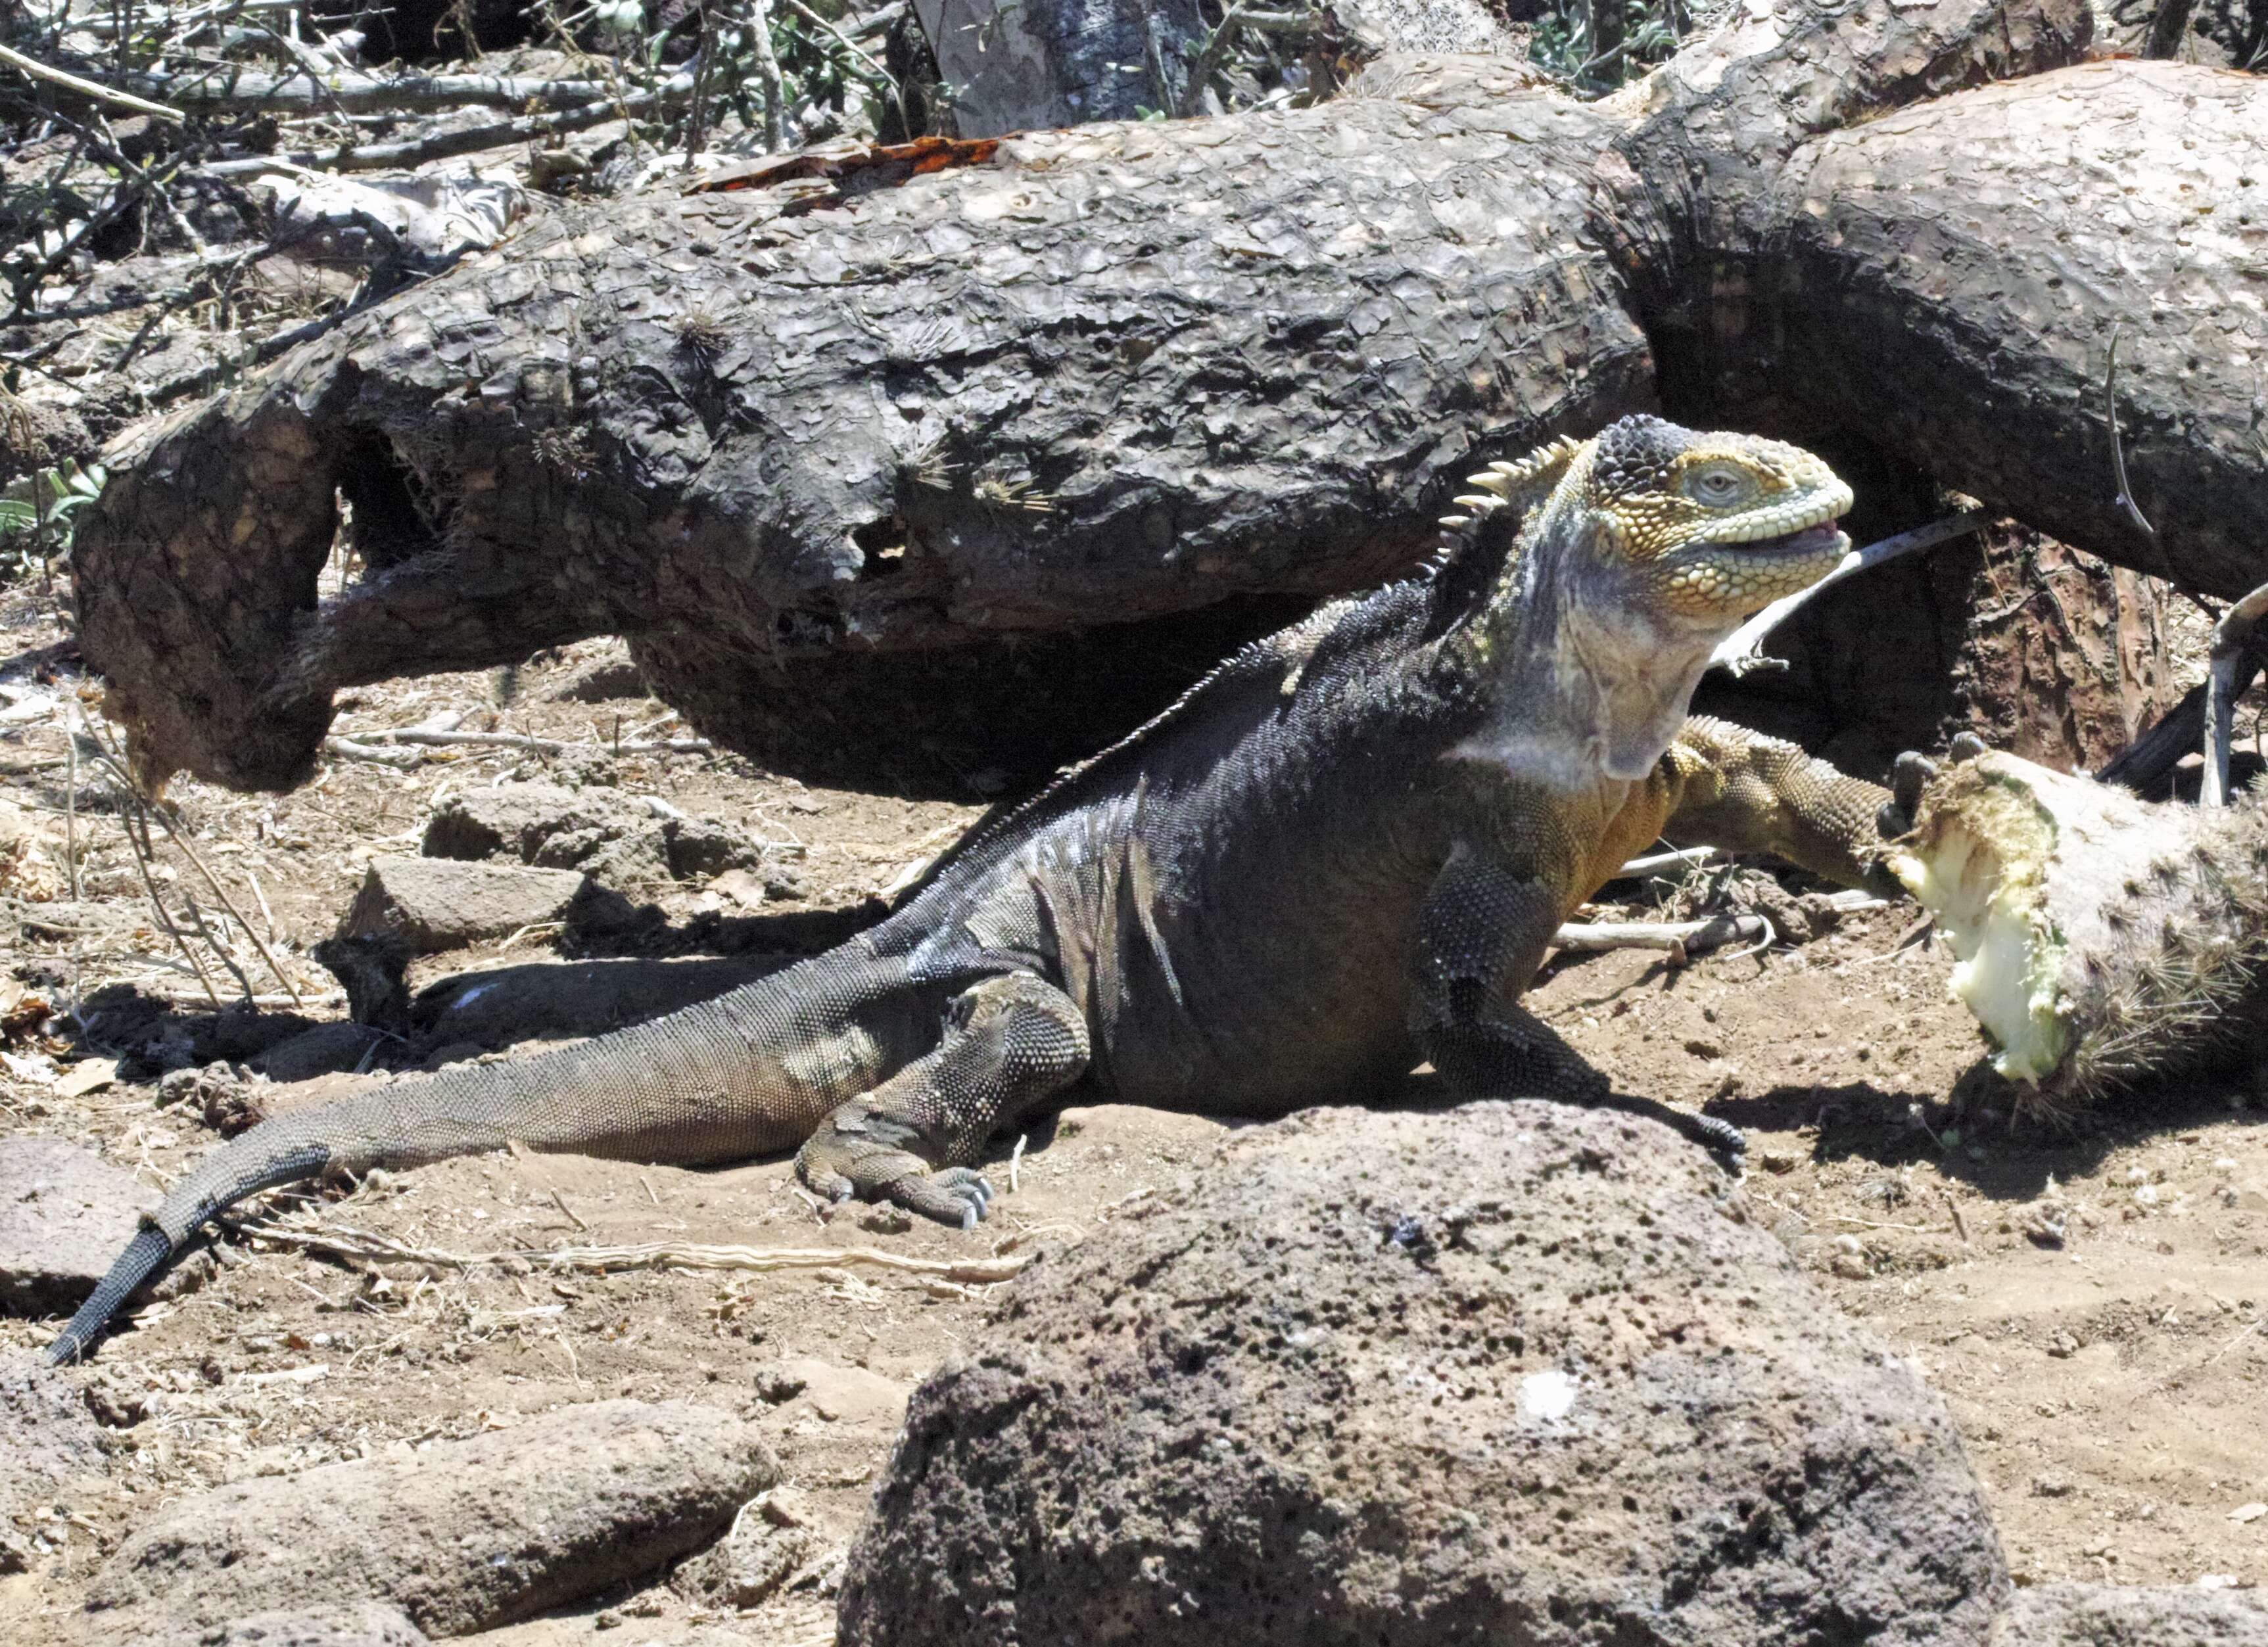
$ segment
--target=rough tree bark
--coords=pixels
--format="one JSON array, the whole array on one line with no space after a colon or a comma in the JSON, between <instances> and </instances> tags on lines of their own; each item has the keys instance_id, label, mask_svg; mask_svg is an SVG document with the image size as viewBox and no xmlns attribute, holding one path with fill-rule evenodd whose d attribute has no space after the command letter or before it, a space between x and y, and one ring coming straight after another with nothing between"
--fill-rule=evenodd
<instances>
[{"instance_id":1,"label":"rough tree bark","mask_svg":"<svg viewBox=\"0 0 2268 1647\"><path fill-rule=\"evenodd\" d=\"M147 768L276 788L306 775L340 687L388 675L498 663L592 632L625 632L661 691L716 736L782 764L823 768L845 739L902 749L907 768L961 770L1032 743L1064 681L1109 679L1187 612L1256 625L1270 600L1359 587L1420 553L1458 478L1477 462L1636 408L1783 429L1933 475L2072 543L2226 593L2263 577L2257 383L2267 352L2257 269L2268 217L2257 159L2268 84L2176 64L2080 62L2089 21L2080 0L1870 0L1835 11L1794 1L1780 14L1753 9L1618 99L1577 105L1498 60L1434 58L1381 65L1349 99L1307 111L1058 131L946 151L899 187L905 162L837 172L832 200L780 187L564 210L114 452L112 482L76 554L84 636ZM2112 327L2124 327L2118 397L2139 500L2160 530L2150 544L2111 502L2100 379ZM363 575L336 594L318 591L344 496Z\"/></svg>"}]
</instances>

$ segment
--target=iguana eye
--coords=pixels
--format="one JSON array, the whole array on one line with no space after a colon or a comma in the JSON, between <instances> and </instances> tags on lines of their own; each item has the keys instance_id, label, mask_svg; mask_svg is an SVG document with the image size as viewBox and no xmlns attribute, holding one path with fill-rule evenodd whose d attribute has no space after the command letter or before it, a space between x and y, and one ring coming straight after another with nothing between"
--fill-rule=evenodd
<instances>
[{"instance_id":1,"label":"iguana eye","mask_svg":"<svg viewBox=\"0 0 2268 1647\"><path fill-rule=\"evenodd\" d=\"M1715 509L1729 508L1746 501L1756 490L1754 477L1739 464L1721 461L1700 465L1685 474L1683 487L1688 496L1705 507Z\"/></svg>"}]
</instances>

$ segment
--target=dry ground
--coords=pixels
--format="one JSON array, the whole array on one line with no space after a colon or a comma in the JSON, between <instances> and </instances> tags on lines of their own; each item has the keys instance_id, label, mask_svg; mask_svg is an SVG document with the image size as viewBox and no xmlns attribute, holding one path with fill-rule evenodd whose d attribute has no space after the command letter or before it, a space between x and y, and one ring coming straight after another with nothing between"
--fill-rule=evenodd
<instances>
[{"instance_id":1,"label":"dry ground","mask_svg":"<svg viewBox=\"0 0 2268 1647\"><path fill-rule=\"evenodd\" d=\"M1910 909L1862 916L1813 945L1664 970L1656 956L1627 952L1561 967L1535 996L1542 1011L1628 1089L1727 1116L1752 1131L1749 1191L1834 1298L1921 1366L1959 1418L2022 1577L2268 1583L2268 1518L2232 1515L2268 1498L2268 1117L2244 1083L2161 1091L2071 1136L2012 1132L1993 1115L1951 1116L1946 1103L1979 1050L1970 1021L1946 998L1943 951L1901 940ZM980 1319L983 1290L857 1261L764 1275L677 1269L556 1276L525 1264L360 1266L236 1241L203 1289L146 1310L83 1374L123 1427L107 1489L57 1507L46 1568L0 1582L0 1644L45 1643L63 1634L93 1569L148 1505L195 1486L470 1432L501 1415L615 1394L706 1400L757 1415L831 1534L849 1538L892 1438L904 1393ZM1225 1129L1218 1121L1114 1107L1071 1111L994 1175L1015 1185L970 1236L854 1210L823 1219L780 1160L704 1173L512 1155L445 1163L311 1210L329 1224L459 1254L653 1241L873 1250L934 1259L1027 1254L1079 1239L1136 1196L1169 1194ZM410 850L438 793L556 763L485 751L402 772L342 761L292 796L247 798L188 783L172 791L187 834L247 910L271 909L281 962L321 1017L344 1011L304 949L329 932L372 851ZM637 942L666 949L723 930L741 943L797 937L797 913L858 907L979 809L806 789L725 759L684 754L611 762L617 782L801 848L811 894L755 917L700 886L660 895L670 925ZM84 774L74 827L84 845L77 933L0 926L20 982L64 1005L122 976L202 1002L173 944L156 928L118 817ZM556 686L611 655L593 644L522 670L500 706L496 679L468 675L364 690L339 730L409 726L442 709L470 711L462 726L606 740L670 730L659 703L555 702ZM62 717L35 706L77 679L63 633L36 591L1 591L0 791L59 830L71 798ZM19 1038L32 1079L0 1068L0 1129L81 1139L161 1185L212 1142L195 1115L158 1107L149 1081L67 1096ZM823 1585L738 1617L695 1607L662 1582L498 1633L498 1643L823 1642L830 1637ZM429 964L423 975L544 956L549 933ZM40 1345L54 1323L0 1320L0 1345ZM168 886L198 886L192 864L162 847ZM255 990L279 992L249 945L237 945Z\"/></svg>"}]
</instances>

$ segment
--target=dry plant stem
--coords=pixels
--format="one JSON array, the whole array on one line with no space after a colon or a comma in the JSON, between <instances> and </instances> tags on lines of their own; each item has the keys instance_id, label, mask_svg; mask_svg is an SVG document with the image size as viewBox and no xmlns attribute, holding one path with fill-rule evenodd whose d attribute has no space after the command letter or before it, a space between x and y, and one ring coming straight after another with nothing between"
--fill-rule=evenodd
<instances>
[{"instance_id":1,"label":"dry plant stem","mask_svg":"<svg viewBox=\"0 0 2268 1647\"><path fill-rule=\"evenodd\" d=\"M299 990L275 957L273 952L185 837L159 809L157 816L169 835L210 887L225 909L245 930L283 988L295 1009L305 1009ZM181 945L194 965L196 958L172 926L157 893L149 867L150 848L147 820L149 813L122 764L106 754L101 758L140 823L141 837L137 842L132 827L128 830L129 842L135 843L144 878L167 930ZM207 932L207 939L236 974L248 1002L258 1005L256 993L233 960ZM188 905L202 931L204 924L192 899ZM211 984L200 966L197 975L211 994ZM70 739L75 758L77 744L75 737Z\"/></svg>"},{"instance_id":2,"label":"dry plant stem","mask_svg":"<svg viewBox=\"0 0 2268 1647\"><path fill-rule=\"evenodd\" d=\"M1711 658L1712 667L1724 667L1737 676L1761 668L1778 666L1777 661L1762 658L1758 649L1770 633L1822 592L1846 578L1895 559L1931 548L1979 529L1992 518L1986 511L1972 509L1889 537L1850 552L1830 573L1807 589L1767 606L1719 644Z\"/></svg>"},{"instance_id":3,"label":"dry plant stem","mask_svg":"<svg viewBox=\"0 0 2268 1647\"><path fill-rule=\"evenodd\" d=\"M169 836L212 890L230 915L241 926L261 954L266 964L297 1006L300 995L294 982L283 969L266 941L250 923L186 837L173 824L161 808L152 808ZM254 993L247 981L244 986L247 998Z\"/></svg>"},{"instance_id":4,"label":"dry plant stem","mask_svg":"<svg viewBox=\"0 0 2268 1647\"><path fill-rule=\"evenodd\" d=\"M77 832L77 805L78 787L77 737L76 727L76 707L66 714L65 726L67 751L66 843L67 865L70 892L74 904L82 901Z\"/></svg>"},{"instance_id":5,"label":"dry plant stem","mask_svg":"<svg viewBox=\"0 0 2268 1647\"><path fill-rule=\"evenodd\" d=\"M896 81L880 63L853 42L850 37L801 0L782 0L788 9L814 26L823 29L865 64L873 77L891 88L895 98L897 92Z\"/></svg>"},{"instance_id":6,"label":"dry plant stem","mask_svg":"<svg viewBox=\"0 0 2268 1647\"><path fill-rule=\"evenodd\" d=\"M274 913L254 871L247 866L246 872L248 884L262 913L268 936L271 941L280 941L280 932Z\"/></svg>"},{"instance_id":7,"label":"dry plant stem","mask_svg":"<svg viewBox=\"0 0 2268 1647\"><path fill-rule=\"evenodd\" d=\"M2242 658L2263 617L2268 615L2268 584L2262 585L2229 608L2216 625L2211 647L2205 703L2205 767L2201 781L2200 805L2218 807L2228 804L2235 700L2242 688L2237 683Z\"/></svg>"},{"instance_id":8,"label":"dry plant stem","mask_svg":"<svg viewBox=\"0 0 2268 1647\"><path fill-rule=\"evenodd\" d=\"M1191 65L1181 100L1180 113L1186 115L1194 112L1209 80L1219 66L1219 59L1232 33L1244 22L1249 7L1248 0L1236 0L1224 16L1219 27L1211 32L1195 62Z\"/></svg>"},{"instance_id":9,"label":"dry plant stem","mask_svg":"<svg viewBox=\"0 0 2268 1647\"><path fill-rule=\"evenodd\" d=\"M189 915L199 934L239 983L246 1004L249 1007L254 1004L255 992L247 974L228 946L224 945L210 929L193 895L184 891L184 900Z\"/></svg>"},{"instance_id":10,"label":"dry plant stem","mask_svg":"<svg viewBox=\"0 0 2268 1647\"><path fill-rule=\"evenodd\" d=\"M352 1261L423 1263L458 1269L515 1261L550 1268L607 1273L657 1268L766 1272L865 1264L968 1284L988 1284L1011 1279L1030 1262L1030 1256L932 1260L870 1248L766 1248L666 1242L624 1246L569 1246L544 1251L504 1251L463 1254L413 1246L351 1229L306 1230L278 1225L247 1224L242 1232L248 1236Z\"/></svg>"},{"instance_id":11,"label":"dry plant stem","mask_svg":"<svg viewBox=\"0 0 2268 1647\"><path fill-rule=\"evenodd\" d=\"M146 820L142 820L139 834L135 822L142 817L141 801L129 786L122 786L122 792L127 811L122 820L136 864L159 924L187 960L216 1011L223 1010L221 999L203 966L186 937L174 924L159 895L151 868Z\"/></svg>"},{"instance_id":12,"label":"dry plant stem","mask_svg":"<svg viewBox=\"0 0 2268 1647\"><path fill-rule=\"evenodd\" d=\"M0 61L26 75L56 85L90 99L177 124L185 121L184 114L175 108L89 81L50 66L4 45L0 45Z\"/></svg>"}]
</instances>

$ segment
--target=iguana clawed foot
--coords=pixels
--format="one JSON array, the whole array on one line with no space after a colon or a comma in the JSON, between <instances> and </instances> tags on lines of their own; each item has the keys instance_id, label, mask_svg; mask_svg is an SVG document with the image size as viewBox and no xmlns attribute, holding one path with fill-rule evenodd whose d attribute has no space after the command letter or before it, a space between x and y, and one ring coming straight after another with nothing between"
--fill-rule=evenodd
<instances>
[{"instance_id":1,"label":"iguana clawed foot","mask_svg":"<svg viewBox=\"0 0 2268 1647\"><path fill-rule=\"evenodd\" d=\"M903 1120L883 1112L869 1099L853 1099L835 1110L799 1150L797 1173L814 1192L838 1202L855 1197L884 1202L961 1229L973 1229L985 1214L994 1190L975 1168L959 1165L933 1170L932 1163L906 1145L918 1141L918 1132Z\"/></svg>"},{"instance_id":2,"label":"iguana clawed foot","mask_svg":"<svg viewBox=\"0 0 2268 1647\"><path fill-rule=\"evenodd\" d=\"M1917 751L1908 751L1901 754L1894 763L1891 783L1891 798L1880 807L1876 820L1878 831L1885 841L1895 841L1914 828L1922 791L1941 771L1940 762ZM1966 732L1956 735L1948 744L1948 759L1957 764L1972 761L1987 753L1989 746L1975 733Z\"/></svg>"}]
</instances>

